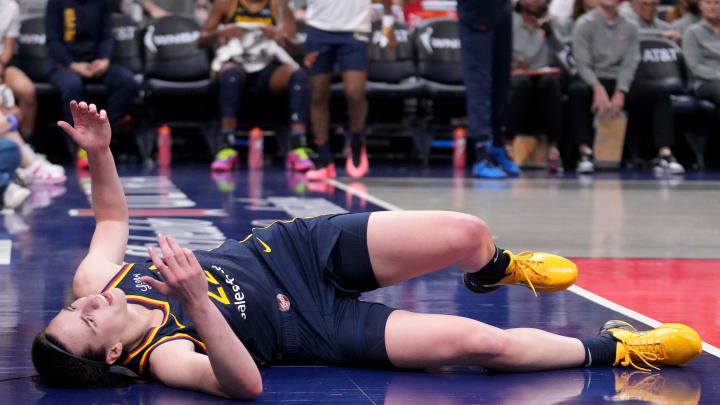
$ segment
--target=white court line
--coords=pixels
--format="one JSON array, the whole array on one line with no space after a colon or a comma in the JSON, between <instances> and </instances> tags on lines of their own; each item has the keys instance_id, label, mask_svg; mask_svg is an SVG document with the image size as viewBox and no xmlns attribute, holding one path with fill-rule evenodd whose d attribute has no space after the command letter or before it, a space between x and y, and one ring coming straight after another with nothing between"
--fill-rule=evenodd
<instances>
[{"instance_id":1,"label":"white court line","mask_svg":"<svg viewBox=\"0 0 720 405\"><path fill-rule=\"evenodd\" d=\"M613 302L577 286L570 286L567 290L595 303L631 318L646 324L654 328L662 324L662 323L635 311L620 305ZM334 179L325 180L336 187L353 194L387 210L396 211L403 211L403 209L374 196L351 187ZM703 350L710 354L720 358L720 349L703 341Z\"/></svg>"}]
</instances>

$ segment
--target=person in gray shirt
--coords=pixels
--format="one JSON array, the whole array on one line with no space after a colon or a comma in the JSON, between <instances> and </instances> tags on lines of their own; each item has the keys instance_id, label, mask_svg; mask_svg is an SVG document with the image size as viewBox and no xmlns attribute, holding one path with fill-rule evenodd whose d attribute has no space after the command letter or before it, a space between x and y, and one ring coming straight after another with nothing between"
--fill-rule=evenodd
<instances>
[{"instance_id":1,"label":"person in gray shirt","mask_svg":"<svg viewBox=\"0 0 720 405\"><path fill-rule=\"evenodd\" d=\"M699 6L702 14L701 21L689 27L686 31L683 38L683 52L686 64L692 75L696 96L708 99L720 107L720 0L700 0Z\"/></svg>"},{"instance_id":2,"label":"person in gray shirt","mask_svg":"<svg viewBox=\"0 0 720 405\"><path fill-rule=\"evenodd\" d=\"M592 130L593 114L599 117L616 117L626 106L631 119L641 117L644 109L651 112L652 119L650 123L655 136L655 143L659 151L655 164L657 169L677 173L685 171L673 156L671 149L674 139L672 113L669 94L664 88L644 82L632 83L639 60L639 33L637 25L628 21L618 13L618 0L599 0L597 7L580 18L573 29L572 38L572 48L580 78L571 84L569 94L570 98L571 128L576 140L580 154L577 170L581 173L594 172L594 161L591 147L594 135Z\"/></svg>"},{"instance_id":3,"label":"person in gray shirt","mask_svg":"<svg viewBox=\"0 0 720 405\"><path fill-rule=\"evenodd\" d=\"M549 144L548 160L550 171L557 171L561 165L557 143L561 133L562 114L561 75L535 75L533 73L558 64L554 55L564 47L556 36L550 19L547 15L547 0L520 0L513 15L513 74L511 78L511 88L505 138L509 142L520 129L525 129L524 122L527 115L542 117L542 128L547 136Z\"/></svg>"},{"instance_id":4,"label":"person in gray shirt","mask_svg":"<svg viewBox=\"0 0 720 405\"><path fill-rule=\"evenodd\" d=\"M659 0L631 0L631 12L628 19L638 25L640 35L658 35L678 42L682 39L680 33L674 30L670 23L662 20L657 17L657 12Z\"/></svg>"},{"instance_id":5,"label":"person in gray shirt","mask_svg":"<svg viewBox=\"0 0 720 405\"><path fill-rule=\"evenodd\" d=\"M678 19L675 20L671 23L672 29L680 33L682 37L689 26L696 23L700 21L701 18L699 4L699 0L686 0L687 8L684 14Z\"/></svg>"}]
</instances>

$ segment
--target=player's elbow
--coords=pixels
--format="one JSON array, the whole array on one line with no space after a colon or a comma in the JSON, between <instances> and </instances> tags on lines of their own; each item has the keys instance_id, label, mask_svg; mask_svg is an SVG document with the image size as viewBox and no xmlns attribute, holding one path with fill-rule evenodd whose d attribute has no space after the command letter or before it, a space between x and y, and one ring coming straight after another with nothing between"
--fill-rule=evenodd
<instances>
[{"instance_id":1,"label":"player's elbow","mask_svg":"<svg viewBox=\"0 0 720 405\"><path fill-rule=\"evenodd\" d=\"M255 399L261 395L263 391L263 387L261 382L250 386L243 387L243 389L237 392L230 393L226 396L234 400L251 400Z\"/></svg>"}]
</instances>

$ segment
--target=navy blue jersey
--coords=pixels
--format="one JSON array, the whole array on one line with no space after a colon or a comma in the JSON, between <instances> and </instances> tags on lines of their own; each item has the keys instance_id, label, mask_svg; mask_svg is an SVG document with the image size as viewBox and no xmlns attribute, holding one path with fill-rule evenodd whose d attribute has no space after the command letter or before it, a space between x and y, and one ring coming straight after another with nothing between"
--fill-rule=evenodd
<instances>
[{"instance_id":1,"label":"navy blue jersey","mask_svg":"<svg viewBox=\"0 0 720 405\"><path fill-rule=\"evenodd\" d=\"M262 366L281 360L279 334L281 322L275 285L265 263L257 257L257 253L251 244L230 239L214 250L194 252L206 275L209 297L220 311L232 329L253 357L258 365ZM175 300L168 298L141 281L141 277L146 275L162 281L162 276L151 262L127 264L102 291L117 287L125 292L129 304L138 304L149 308L162 310L165 316L161 325L149 330L139 346L124 356L119 363L143 376L149 376L148 360L153 350L163 343L178 339L185 339L193 342L196 351L204 353L206 348L183 307Z\"/></svg>"}]
</instances>

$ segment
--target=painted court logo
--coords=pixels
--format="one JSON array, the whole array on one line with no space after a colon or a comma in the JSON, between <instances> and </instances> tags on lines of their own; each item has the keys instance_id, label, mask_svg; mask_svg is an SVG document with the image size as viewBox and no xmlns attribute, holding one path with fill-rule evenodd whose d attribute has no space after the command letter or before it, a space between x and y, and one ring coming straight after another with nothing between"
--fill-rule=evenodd
<instances>
[{"instance_id":1,"label":"painted court logo","mask_svg":"<svg viewBox=\"0 0 720 405\"><path fill-rule=\"evenodd\" d=\"M278 303L278 307L280 311L285 312L289 310L291 305L289 300L288 297L282 294L277 294L276 297Z\"/></svg>"}]
</instances>

